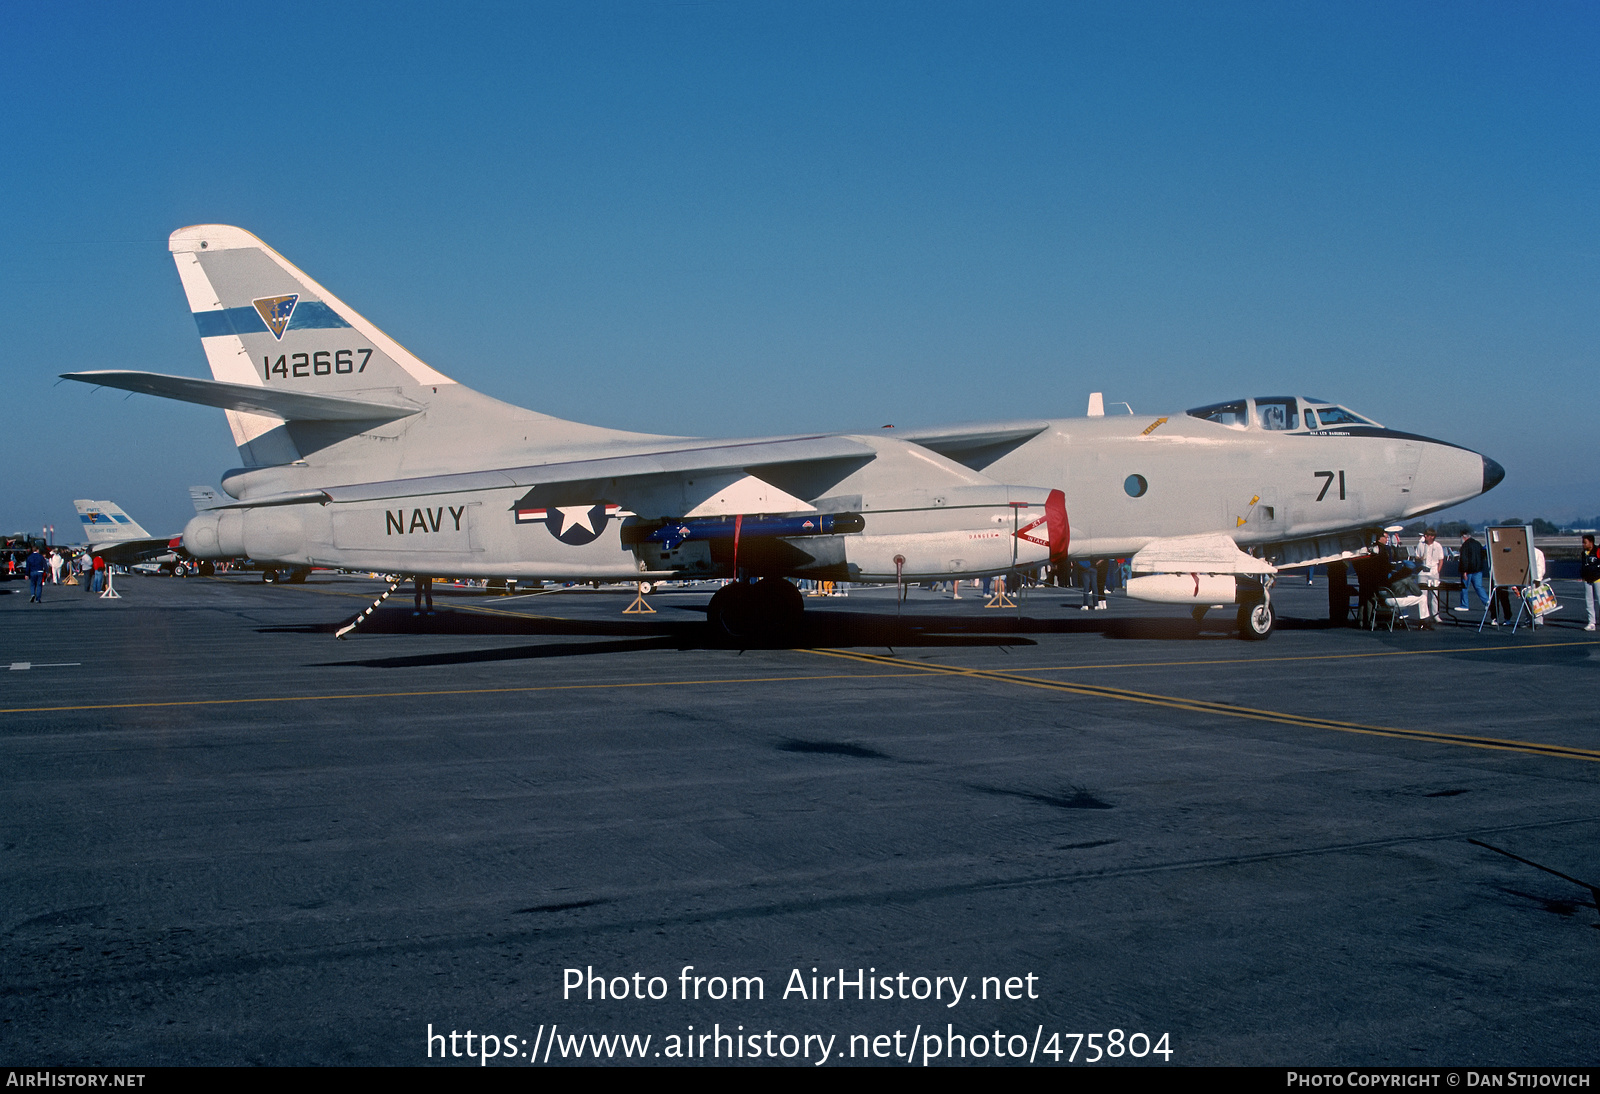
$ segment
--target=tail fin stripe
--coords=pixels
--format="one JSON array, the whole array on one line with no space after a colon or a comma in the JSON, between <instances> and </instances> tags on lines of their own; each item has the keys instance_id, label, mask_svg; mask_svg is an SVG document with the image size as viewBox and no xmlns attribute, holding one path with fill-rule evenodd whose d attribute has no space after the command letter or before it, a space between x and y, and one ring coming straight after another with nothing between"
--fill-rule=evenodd
<instances>
[{"instance_id":1,"label":"tail fin stripe","mask_svg":"<svg viewBox=\"0 0 1600 1094\"><path fill-rule=\"evenodd\" d=\"M268 333L269 329L253 306L195 312L193 314L201 338L220 336ZM324 303L302 300L295 308L288 324L287 330L349 328L352 326Z\"/></svg>"}]
</instances>

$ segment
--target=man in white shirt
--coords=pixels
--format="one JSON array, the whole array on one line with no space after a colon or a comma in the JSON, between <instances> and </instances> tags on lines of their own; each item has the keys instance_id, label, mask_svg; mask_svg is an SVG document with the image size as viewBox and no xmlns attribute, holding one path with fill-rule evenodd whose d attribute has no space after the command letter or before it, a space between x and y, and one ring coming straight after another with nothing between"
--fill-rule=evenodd
<instances>
[{"instance_id":1,"label":"man in white shirt","mask_svg":"<svg viewBox=\"0 0 1600 1094\"><path fill-rule=\"evenodd\" d=\"M1417 577L1422 590L1422 603L1419 608L1422 628L1426 630L1433 629L1439 606L1438 590L1445 553L1443 546L1436 542L1436 530L1430 527L1426 529L1422 543L1418 544L1414 557L1422 565Z\"/></svg>"}]
</instances>

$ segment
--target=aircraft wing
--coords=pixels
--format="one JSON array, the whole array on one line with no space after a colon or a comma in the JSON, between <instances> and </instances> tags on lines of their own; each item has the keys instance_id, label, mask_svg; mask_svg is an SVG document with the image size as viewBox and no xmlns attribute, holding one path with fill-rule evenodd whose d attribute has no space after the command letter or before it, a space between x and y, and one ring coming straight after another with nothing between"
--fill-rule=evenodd
<instances>
[{"instance_id":1,"label":"aircraft wing","mask_svg":"<svg viewBox=\"0 0 1600 1094\"><path fill-rule=\"evenodd\" d=\"M574 484L597 487L609 497L617 487L625 489L628 480L640 480L663 475L700 472L747 472L759 478L775 469L807 464L864 463L876 455L875 449L859 440L839 435L817 435L758 441L722 443L608 457L339 486L248 499L216 508L237 508L287 504L373 501L441 493L503 488L523 489Z\"/></svg>"},{"instance_id":2,"label":"aircraft wing","mask_svg":"<svg viewBox=\"0 0 1600 1094\"><path fill-rule=\"evenodd\" d=\"M90 546L90 553L101 557L109 564L126 565L174 552L182 537L151 537L153 538L128 540L102 545Z\"/></svg>"},{"instance_id":3,"label":"aircraft wing","mask_svg":"<svg viewBox=\"0 0 1600 1094\"><path fill-rule=\"evenodd\" d=\"M1272 564L1240 550L1233 538L1224 534L1161 538L1150 541L1131 558L1131 569L1136 574L1163 573L1252 574L1271 574L1277 572Z\"/></svg>"},{"instance_id":4,"label":"aircraft wing","mask_svg":"<svg viewBox=\"0 0 1600 1094\"><path fill-rule=\"evenodd\" d=\"M893 436L900 440L910 441L975 470L979 471L1051 427L1046 420L983 423L893 431Z\"/></svg>"},{"instance_id":5,"label":"aircraft wing","mask_svg":"<svg viewBox=\"0 0 1600 1094\"><path fill-rule=\"evenodd\" d=\"M347 397L297 392L260 386L126 370L98 370L61 374L62 378L230 410L273 416L289 421L389 421L419 413L422 407L385 403Z\"/></svg>"}]
</instances>

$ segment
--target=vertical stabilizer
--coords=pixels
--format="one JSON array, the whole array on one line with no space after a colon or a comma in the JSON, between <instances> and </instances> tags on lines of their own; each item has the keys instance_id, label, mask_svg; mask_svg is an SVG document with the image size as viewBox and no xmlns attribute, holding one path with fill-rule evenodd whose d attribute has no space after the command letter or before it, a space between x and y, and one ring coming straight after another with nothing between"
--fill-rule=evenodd
<instances>
[{"instance_id":1,"label":"vertical stabilizer","mask_svg":"<svg viewBox=\"0 0 1600 1094\"><path fill-rule=\"evenodd\" d=\"M428 404L438 388L455 382L425 364L255 236L235 226L201 225L181 229L170 236L169 244L215 380L327 395L362 395L393 400L396 395L419 406ZM226 412L235 440L248 464L287 463L301 456L279 418L231 410Z\"/></svg>"},{"instance_id":2,"label":"vertical stabilizer","mask_svg":"<svg viewBox=\"0 0 1600 1094\"><path fill-rule=\"evenodd\" d=\"M115 502L78 499L73 502L82 525L85 542L91 545L101 545L133 539L145 539L152 538L146 530L126 514Z\"/></svg>"}]
</instances>

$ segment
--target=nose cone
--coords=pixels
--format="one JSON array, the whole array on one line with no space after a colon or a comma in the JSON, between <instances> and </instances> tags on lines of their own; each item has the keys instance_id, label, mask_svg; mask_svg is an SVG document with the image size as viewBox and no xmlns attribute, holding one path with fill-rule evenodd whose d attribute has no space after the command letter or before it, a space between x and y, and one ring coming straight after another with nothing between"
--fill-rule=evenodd
<instances>
[{"instance_id":1,"label":"nose cone","mask_svg":"<svg viewBox=\"0 0 1600 1094\"><path fill-rule=\"evenodd\" d=\"M1483 455L1482 460L1483 470L1482 489L1485 493L1501 482L1505 476L1504 468L1495 461Z\"/></svg>"}]
</instances>

